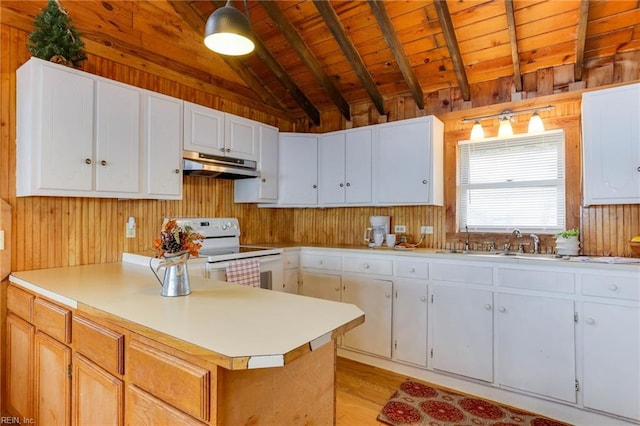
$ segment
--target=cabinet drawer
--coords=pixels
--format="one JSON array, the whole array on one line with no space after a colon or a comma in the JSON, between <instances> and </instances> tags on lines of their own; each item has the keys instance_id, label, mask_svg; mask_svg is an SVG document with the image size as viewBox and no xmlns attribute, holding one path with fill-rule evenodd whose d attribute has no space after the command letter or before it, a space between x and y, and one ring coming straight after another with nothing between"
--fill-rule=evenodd
<instances>
[{"instance_id":1,"label":"cabinet drawer","mask_svg":"<svg viewBox=\"0 0 640 426\"><path fill-rule=\"evenodd\" d=\"M33 315L33 323L36 327L59 341L67 344L71 343L71 320L72 314L70 309L64 308L41 298L36 298L34 302Z\"/></svg>"},{"instance_id":2,"label":"cabinet drawer","mask_svg":"<svg viewBox=\"0 0 640 426\"><path fill-rule=\"evenodd\" d=\"M393 262L389 259L379 259L355 257L344 257L343 262L343 270L349 272L365 273L369 274L386 275L392 275L393 271Z\"/></svg>"},{"instance_id":3,"label":"cabinet drawer","mask_svg":"<svg viewBox=\"0 0 640 426\"><path fill-rule=\"evenodd\" d=\"M79 352L109 372L115 375L120 375L124 374L124 336L121 334L93 322L85 318L76 315L73 319L73 337L75 350Z\"/></svg>"},{"instance_id":4,"label":"cabinet drawer","mask_svg":"<svg viewBox=\"0 0 640 426\"><path fill-rule=\"evenodd\" d=\"M574 274L570 272L553 271L533 270L510 268L498 268L497 277L498 286L506 287L565 293L572 293L575 291L574 280Z\"/></svg>"},{"instance_id":5,"label":"cabinet drawer","mask_svg":"<svg viewBox=\"0 0 640 426\"><path fill-rule=\"evenodd\" d=\"M128 374L132 383L159 399L198 419L207 422L210 416L210 393L211 383L209 371L146 344L135 341L131 341L128 347Z\"/></svg>"},{"instance_id":6,"label":"cabinet drawer","mask_svg":"<svg viewBox=\"0 0 640 426\"><path fill-rule=\"evenodd\" d=\"M429 279L434 280L465 283L468 284L493 285L493 268L489 266L484 266L464 264L431 263L429 267Z\"/></svg>"},{"instance_id":7,"label":"cabinet drawer","mask_svg":"<svg viewBox=\"0 0 640 426\"><path fill-rule=\"evenodd\" d=\"M624 276L598 275L590 275L582 275L582 295L632 300L640 300L640 280L638 277Z\"/></svg>"},{"instance_id":8,"label":"cabinet drawer","mask_svg":"<svg viewBox=\"0 0 640 426\"><path fill-rule=\"evenodd\" d=\"M324 269L333 270L341 270L341 257L337 256L317 254L302 254L302 266L306 268Z\"/></svg>"},{"instance_id":9,"label":"cabinet drawer","mask_svg":"<svg viewBox=\"0 0 640 426\"><path fill-rule=\"evenodd\" d=\"M7 309L28 322L32 322L33 303L35 296L12 285L10 285L7 290Z\"/></svg>"},{"instance_id":10,"label":"cabinet drawer","mask_svg":"<svg viewBox=\"0 0 640 426\"><path fill-rule=\"evenodd\" d=\"M299 268L300 264L300 256L297 254L285 254L284 257L284 269L292 269Z\"/></svg>"},{"instance_id":11,"label":"cabinet drawer","mask_svg":"<svg viewBox=\"0 0 640 426\"><path fill-rule=\"evenodd\" d=\"M428 279L429 266L427 262L405 261L396 261L394 265L394 272L397 277L411 278Z\"/></svg>"},{"instance_id":12,"label":"cabinet drawer","mask_svg":"<svg viewBox=\"0 0 640 426\"><path fill-rule=\"evenodd\" d=\"M205 424L189 416L133 385L129 385L126 392L126 424L131 425L141 424L154 425L166 424L174 426L204 426Z\"/></svg>"}]
</instances>

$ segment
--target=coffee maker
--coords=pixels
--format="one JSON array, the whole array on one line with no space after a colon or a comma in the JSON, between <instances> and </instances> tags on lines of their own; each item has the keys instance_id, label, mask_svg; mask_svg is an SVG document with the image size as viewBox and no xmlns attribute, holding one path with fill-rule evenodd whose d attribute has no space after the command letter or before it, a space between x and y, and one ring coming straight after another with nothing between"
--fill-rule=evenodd
<instances>
[{"instance_id":1,"label":"coffee maker","mask_svg":"<svg viewBox=\"0 0 640 426\"><path fill-rule=\"evenodd\" d=\"M389 232L390 228L390 216L370 216L370 227L366 228L364 235L364 240L369 247L378 247L383 245L386 236Z\"/></svg>"}]
</instances>

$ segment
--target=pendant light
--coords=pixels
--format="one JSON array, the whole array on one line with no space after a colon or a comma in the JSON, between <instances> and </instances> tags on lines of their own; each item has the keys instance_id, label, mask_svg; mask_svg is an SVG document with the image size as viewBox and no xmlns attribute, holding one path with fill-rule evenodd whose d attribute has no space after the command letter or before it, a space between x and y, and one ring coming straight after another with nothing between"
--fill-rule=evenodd
<instances>
[{"instance_id":1,"label":"pendant light","mask_svg":"<svg viewBox=\"0 0 640 426\"><path fill-rule=\"evenodd\" d=\"M531 117L528 126L528 133L539 133L544 131L545 130L543 121L542 120L540 116L537 112L534 112Z\"/></svg>"},{"instance_id":2,"label":"pendant light","mask_svg":"<svg viewBox=\"0 0 640 426\"><path fill-rule=\"evenodd\" d=\"M205 28L205 36L204 43L210 49L222 55L237 56L245 55L252 52L255 47L253 40L252 32L248 17L243 14L237 9L231 5L231 0L228 0L225 6L214 11L207 20ZM245 8L248 14L246 0L244 0Z\"/></svg>"},{"instance_id":3,"label":"pendant light","mask_svg":"<svg viewBox=\"0 0 640 426\"><path fill-rule=\"evenodd\" d=\"M470 139L471 141L483 140L485 136L484 130L479 120L476 120L472 128Z\"/></svg>"},{"instance_id":4,"label":"pendant light","mask_svg":"<svg viewBox=\"0 0 640 426\"><path fill-rule=\"evenodd\" d=\"M504 117L500 119L498 133L498 137L504 137L513 136L513 130L511 125L510 116L504 116Z\"/></svg>"}]
</instances>

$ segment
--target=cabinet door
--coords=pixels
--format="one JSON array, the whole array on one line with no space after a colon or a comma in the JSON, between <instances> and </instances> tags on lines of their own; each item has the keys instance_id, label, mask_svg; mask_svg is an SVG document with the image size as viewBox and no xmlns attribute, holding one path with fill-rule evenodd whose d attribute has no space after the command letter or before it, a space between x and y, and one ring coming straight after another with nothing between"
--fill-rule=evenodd
<instances>
[{"instance_id":1,"label":"cabinet door","mask_svg":"<svg viewBox=\"0 0 640 426\"><path fill-rule=\"evenodd\" d=\"M583 403L586 407L634 419L640 421L640 310L636 307L619 306L595 303L584 303L583 310L584 317L583 330L583 357L584 361L583 374Z\"/></svg>"},{"instance_id":2,"label":"cabinet door","mask_svg":"<svg viewBox=\"0 0 640 426\"><path fill-rule=\"evenodd\" d=\"M349 204L369 204L372 200L372 134L371 129L358 129L347 131L345 135L345 201Z\"/></svg>"},{"instance_id":3,"label":"cabinet door","mask_svg":"<svg viewBox=\"0 0 640 426\"><path fill-rule=\"evenodd\" d=\"M318 161L319 167L318 174L319 196L319 203L323 205L342 204L345 202L345 132L334 132L320 136L318 140Z\"/></svg>"},{"instance_id":4,"label":"cabinet door","mask_svg":"<svg viewBox=\"0 0 640 426\"><path fill-rule=\"evenodd\" d=\"M445 371L489 382L493 381L493 295L490 291L440 285L431 285L430 290L430 308L432 364L434 369Z\"/></svg>"},{"instance_id":5,"label":"cabinet door","mask_svg":"<svg viewBox=\"0 0 640 426\"><path fill-rule=\"evenodd\" d=\"M301 294L305 296L313 297L328 300L337 301L341 301L341 276L339 275L321 273L304 271L302 273L302 279Z\"/></svg>"},{"instance_id":6,"label":"cabinet door","mask_svg":"<svg viewBox=\"0 0 640 426\"><path fill-rule=\"evenodd\" d=\"M33 357L34 353L34 327L30 324L14 315L10 313L6 317L7 331L7 345L8 349L6 353L7 377L6 381L8 393L7 401L13 413L25 418L34 418L34 361Z\"/></svg>"},{"instance_id":7,"label":"cabinet door","mask_svg":"<svg viewBox=\"0 0 640 426\"><path fill-rule=\"evenodd\" d=\"M248 119L230 114L225 114L225 155L232 157L256 161L258 160L258 123Z\"/></svg>"},{"instance_id":8,"label":"cabinet door","mask_svg":"<svg viewBox=\"0 0 640 426\"><path fill-rule=\"evenodd\" d=\"M365 314L365 323L352 330L348 331L344 336L343 343L345 347L350 348L388 358L391 358L392 288L392 281L350 276L343 278L343 289L342 302L351 303L359 307Z\"/></svg>"},{"instance_id":9,"label":"cabinet door","mask_svg":"<svg viewBox=\"0 0 640 426\"><path fill-rule=\"evenodd\" d=\"M71 378L69 369L71 365L71 349L63 344L38 330L35 339L35 400L38 423L50 425L71 425Z\"/></svg>"},{"instance_id":10,"label":"cabinet door","mask_svg":"<svg viewBox=\"0 0 640 426\"><path fill-rule=\"evenodd\" d=\"M140 166L140 91L135 88L99 80L97 83L96 98L96 174L95 187L96 191L123 193L140 193L140 178L139 174Z\"/></svg>"},{"instance_id":11,"label":"cabinet door","mask_svg":"<svg viewBox=\"0 0 640 426\"><path fill-rule=\"evenodd\" d=\"M214 155L224 155L224 136L225 128L224 124L225 116L223 112L188 102L184 102L184 150Z\"/></svg>"},{"instance_id":12,"label":"cabinet door","mask_svg":"<svg viewBox=\"0 0 640 426\"><path fill-rule=\"evenodd\" d=\"M277 201L278 197L278 148L279 142L278 137L279 133L278 129L266 126L259 126L259 155L260 185L259 196L261 200L270 201Z\"/></svg>"},{"instance_id":13,"label":"cabinet door","mask_svg":"<svg viewBox=\"0 0 640 426\"><path fill-rule=\"evenodd\" d=\"M583 93L583 117L584 183L585 205L602 204L635 204L640 203L640 134L640 84L633 84L614 88Z\"/></svg>"},{"instance_id":14,"label":"cabinet door","mask_svg":"<svg viewBox=\"0 0 640 426\"><path fill-rule=\"evenodd\" d=\"M144 114L143 118L145 155L145 181L148 194L160 198L181 198L182 190L182 145L183 131L182 127L183 104L181 100L147 92L144 96Z\"/></svg>"},{"instance_id":15,"label":"cabinet door","mask_svg":"<svg viewBox=\"0 0 640 426\"><path fill-rule=\"evenodd\" d=\"M496 304L498 310L497 317L498 354L497 369L497 380L500 385L523 390L574 403L576 399L575 382L575 341L574 302L570 300L511 294L498 294Z\"/></svg>"},{"instance_id":16,"label":"cabinet door","mask_svg":"<svg viewBox=\"0 0 640 426\"><path fill-rule=\"evenodd\" d=\"M37 188L70 190L91 191L93 187L94 137L93 133L94 123L94 79L41 64L42 78L40 89L42 93L40 114L41 136L39 146L34 146L34 153L40 151L40 172L36 184ZM38 123L27 122L26 126L38 125ZM26 174L37 172L33 170L25 170ZM19 126L19 142L21 131ZM30 96L37 96L34 92Z\"/></svg>"},{"instance_id":17,"label":"cabinet door","mask_svg":"<svg viewBox=\"0 0 640 426\"><path fill-rule=\"evenodd\" d=\"M123 381L110 374L80 354L74 353L73 360L72 422L73 426L91 425L123 425L124 394Z\"/></svg>"},{"instance_id":18,"label":"cabinet door","mask_svg":"<svg viewBox=\"0 0 640 426\"><path fill-rule=\"evenodd\" d=\"M427 282L422 280L398 279L393 282L394 289L393 310L393 334L394 338L393 355L395 360L427 367Z\"/></svg>"},{"instance_id":19,"label":"cabinet door","mask_svg":"<svg viewBox=\"0 0 640 426\"><path fill-rule=\"evenodd\" d=\"M382 125L377 128L377 135L374 139L373 171L375 182L374 191L377 202L384 204L428 203L430 199L430 186L431 166L430 162L431 150L431 126L429 121L425 120L413 121L409 123L398 122Z\"/></svg>"},{"instance_id":20,"label":"cabinet door","mask_svg":"<svg viewBox=\"0 0 640 426\"><path fill-rule=\"evenodd\" d=\"M317 186L318 168L317 136L302 134L284 134L280 133L279 162L279 205L316 205L318 201L318 191Z\"/></svg>"},{"instance_id":21,"label":"cabinet door","mask_svg":"<svg viewBox=\"0 0 640 426\"><path fill-rule=\"evenodd\" d=\"M289 293L298 294L299 274L299 269L284 269L284 280L283 291Z\"/></svg>"}]
</instances>

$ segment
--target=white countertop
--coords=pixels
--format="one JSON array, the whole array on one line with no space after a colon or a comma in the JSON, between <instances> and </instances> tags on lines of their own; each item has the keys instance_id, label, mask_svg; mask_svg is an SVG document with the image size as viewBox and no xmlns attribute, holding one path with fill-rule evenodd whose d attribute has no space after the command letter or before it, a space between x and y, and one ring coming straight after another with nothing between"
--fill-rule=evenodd
<instances>
[{"instance_id":1,"label":"white countertop","mask_svg":"<svg viewBox=\"0 0 640 426\"><path fill-rule=\"evenodd\" d=\"M309 344L313 348L331 340L335 331L346 325L350 328L360 323L363 312L354 305L289 294L207 279L190 274L192 294L180 297L161 297L160 285L148 267L123 262L16 272L10 276L10 281L72 308L80 308L85 305L208 350L229 358L249 357L248 367L272 367L284 365L284 356L298 347Z\"/></svg>"}]
</instances>

